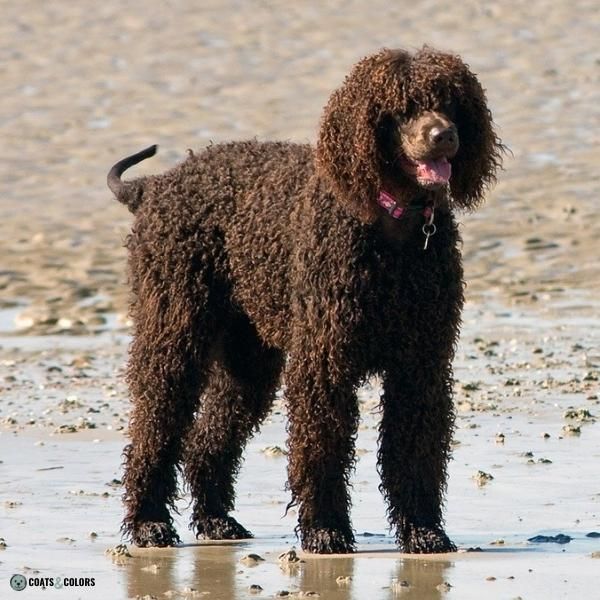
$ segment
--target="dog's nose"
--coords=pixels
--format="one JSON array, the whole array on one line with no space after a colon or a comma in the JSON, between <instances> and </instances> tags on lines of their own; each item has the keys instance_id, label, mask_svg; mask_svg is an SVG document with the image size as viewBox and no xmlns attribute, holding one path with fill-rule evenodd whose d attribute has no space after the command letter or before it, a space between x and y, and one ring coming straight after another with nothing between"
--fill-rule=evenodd
<instances>
[{"instance_id":1,"label":"dog's nose","mask_svg":"<svg viewBox=\"0 0 600 600\"><path fill-rule=\"evenodd\" d=\"M430 141L436 146L444 146L442 145L452 146L456 144L458 140L457 132L454 126L443 128L436 126L431 129L429 133Z\"/></svg>"}]
</instances>

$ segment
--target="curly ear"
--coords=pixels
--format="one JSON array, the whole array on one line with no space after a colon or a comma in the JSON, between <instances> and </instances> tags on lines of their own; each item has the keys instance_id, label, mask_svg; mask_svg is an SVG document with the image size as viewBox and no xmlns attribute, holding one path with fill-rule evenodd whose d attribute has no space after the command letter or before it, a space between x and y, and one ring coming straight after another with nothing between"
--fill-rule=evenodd
<instances>
[{"instance_id":1,"label":"curly ear","mask_svg":"<svg viewBox=\"0 0 600 600\"><path fill-rule=\"evenodd\" d=\"M355 66L340 88L333 93L324 111L316 151L317 166L319 173L329 180L337 200L351 213L364 222L372 222L377 218L376 201L381 185L381 172L377 136L377 125L386 111L395 111L403 98L403 91L398 75L401 64L409 60L408 52L392 51L386 49L375 55L364 58Z\"/></svg>"},{"instance_id":2,"label":"curly ear","mask_svg":"<svg viewBox=\"0 0 600 600\"><path fill-rule=\"evenodd\" d=\"M458 99L459 103L456 122L461 138L459 151L453 161L453 175L450 183L454 202L463 208L474 209L482 202L486 190L495 183L497 171L502 168L502 155L507 151L495 131L492 115L487 105L485 92L475 75L465 67L466 71L462 81L462 92Z\"/></svg>"}]
</instances>

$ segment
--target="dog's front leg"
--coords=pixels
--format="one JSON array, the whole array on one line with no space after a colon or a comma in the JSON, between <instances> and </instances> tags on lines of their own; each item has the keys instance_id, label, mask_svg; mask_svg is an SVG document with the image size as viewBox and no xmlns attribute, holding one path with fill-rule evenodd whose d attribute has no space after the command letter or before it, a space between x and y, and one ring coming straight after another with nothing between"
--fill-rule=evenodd
<instances>
[{"instance_id":1,"label":"dog's front leg","mask_svg":"<svg viewBox=\"0 0 600 600\"><path fill-rule=\"evenodd\" d=\"M353 551L355 543L349 515L350 497L347 489L349 476L354 465L354 443L359 417L357 401L353 386L348 383L332 382L328 375L327 360L315 353L298 351L292 354L285 376L289 421L289 458L288 477L294 503L298 505L299 529L303 550L315 553L347 553Z\"/></svg>"},{"instance_id":2,"label":"dog's front leg","mask_svg":"<svg viewBox=\"0 0 600 600\"><path fill-rule=\"evenodd\" d=\"M444 533L442 511L454 418L450 368L446 373L429 371L422 362L414 361L410 373L400 366L390 367L385 376L381 401L383 410L379 439L378 465L382 479L381 489L388 502L388 518L396 533L398 544L405 553L434 553L455 551L456 547Z\"/></svg>"}]
</instances>

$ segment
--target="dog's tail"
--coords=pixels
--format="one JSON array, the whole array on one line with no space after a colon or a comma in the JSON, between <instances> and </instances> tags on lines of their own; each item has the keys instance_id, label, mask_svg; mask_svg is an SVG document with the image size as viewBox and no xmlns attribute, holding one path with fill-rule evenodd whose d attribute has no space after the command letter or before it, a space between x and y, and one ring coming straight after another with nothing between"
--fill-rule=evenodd
<instances>
[{"instance_id":1,"label":"dog's tail","mask_svg":"<svg viewBox=\"0 0 600 600\"><path fill-rule=\"evenodd\" d=\"M143 150L119 161L110 169L107 178L107 183L109 188L114 194L118 201L125 204L132 213L138 208L142 201L143 191L143 179L126 182L121 181L121 176L126 170L142 161L155 155L159 146L153 145Z\"/></svg>"}]
</instances>

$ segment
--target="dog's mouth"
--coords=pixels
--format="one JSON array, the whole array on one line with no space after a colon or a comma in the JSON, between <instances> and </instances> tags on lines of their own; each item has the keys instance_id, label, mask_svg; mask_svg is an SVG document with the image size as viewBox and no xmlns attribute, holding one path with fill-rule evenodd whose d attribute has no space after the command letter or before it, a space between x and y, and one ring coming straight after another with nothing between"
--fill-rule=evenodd
<instances>
[{"instance_id":1,"label":"dog's mouth","mask_svg":"<svg viewBox=\"0 0 600 600\"><path fill-rule=\"evenodd\" d=\"M423 161L411 159L406 156L402 156L401 161L401 166L406 173L414 177L420 186L428 188L435 188L447 185L451 177L452 167L449 161L446 157L435 159L423 160Z\"/></svg>"}]
</instances>

